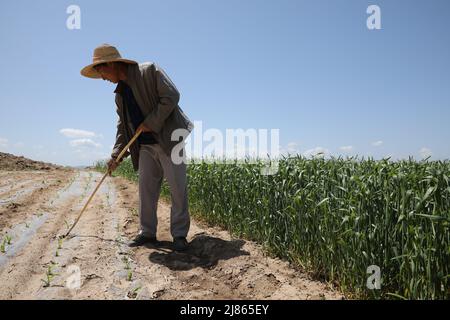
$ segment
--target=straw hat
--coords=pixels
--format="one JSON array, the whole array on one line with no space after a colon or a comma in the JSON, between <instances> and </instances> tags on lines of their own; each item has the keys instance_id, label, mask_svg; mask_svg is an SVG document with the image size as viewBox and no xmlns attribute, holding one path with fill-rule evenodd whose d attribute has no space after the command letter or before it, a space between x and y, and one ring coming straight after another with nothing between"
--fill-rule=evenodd
<instances>
[{"instance_id":1,"label":"straw hat","mask_svg":"<svg viewBox=\"0 0 450 320\"><path fill-rule=\"evenodd\" d=\"M93 63L85 67L81 70L81 74L86 77L97 79L95 78L101 78L101 75L93 68L97 65L107 62L123 62L131 64L137 64L137 62L132 60L124 59L121 56L118 50L114 46L107 44L103 44L95 48L93 56Z\"/></svg>"}]
</instances>

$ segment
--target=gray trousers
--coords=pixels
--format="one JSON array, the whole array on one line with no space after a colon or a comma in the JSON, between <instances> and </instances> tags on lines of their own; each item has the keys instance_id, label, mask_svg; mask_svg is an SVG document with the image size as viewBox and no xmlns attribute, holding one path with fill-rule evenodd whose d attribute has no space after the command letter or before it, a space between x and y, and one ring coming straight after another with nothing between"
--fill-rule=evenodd
<instances>
[{"instance_id":1,"label":"gray trousers","mask_svg":"<svg viewBox=\"0 0 450 320\"><path fill-rule=\"evenodd\" d=\"M156 236L157 232L157 206L163 178L167 180L170 189L171 201L170 231L173 238L178 237L187 237L190 225L190 216L188 210L187 179L186 174L186 164L182 163L178 165L174 164L169 156L165 153L158 143L148 145L140 145L139 162L139 213L141 232L146 236Z\"/></svg>"}]
</instances>

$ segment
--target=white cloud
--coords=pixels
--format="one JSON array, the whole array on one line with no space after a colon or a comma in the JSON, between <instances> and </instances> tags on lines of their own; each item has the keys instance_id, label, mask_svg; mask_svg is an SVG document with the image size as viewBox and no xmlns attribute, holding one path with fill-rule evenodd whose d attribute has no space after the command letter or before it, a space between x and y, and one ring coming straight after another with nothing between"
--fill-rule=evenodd
<instances>
[{"instance_id":1,"label":"white cloud","mask_svg":"<svg viewBox=\"0 0 450 320\"><path fill-rule=\"evenodd\" d=\"M97 143L90 139L85 138L83 139L77 139L70 141L70 145L73 147L91 147L100 148L101 146L101 144Z\"/></svg>"},{"instance_id":2,"label":"white cloud","mask_svg":"<svg viewBox=\"0 0 450 320\"><path fill-rule=\"evenodd\" d=\"M292 155L299 154L300 152L299 144L296 142L290 142L285 146L287 147L280 147L279 150L280 154L283 155L287 156L288 155Z\"/></svg>"},{"instance_id":3,"label":"white cloud","mask_svg":"<svg viewBox=\"0 0 450 320\"><path fill-rule=\"evenodd\" d=\"M15 148L20 148L24 147L25 144L22 142L18 142L13 145Z\"/></svg>"},{"instance_id":4,"label":"white cloud","mask_svg":"<svg viewBox=\"0 0 450 320\"><path fill-rule=\"evenodd\" d=\"M102 160L109 159L110 157L111 156L107 153L103 152L94 150L82 149L75 149L74 151L76 154L76 158L79 160L83 161L83 163L91 165L97 161Z\"/></svg>"},{"instance_id":5,"label":"white cloud","mask_svg":"<svg viewBox=\"0 0 450 320\"><path fill-rule=\"evenodd\" d=\"M382 145L383 143L384 142L380 140L378 141L372 142L372 146L373 146L377 147Z\"/></svg>"},{"instance_id":6,"label":"white cloud","mask_svg":"<svg viewBox=\"0 0 450 320\"><path fill-rule=\"evenodd\" d=\"M294 142L289 142L287 145L287 151L293 153L298 152L299 150L298 145L299 147L298 143Z\"/></svg>"},{"instance_id":7,"label":"white cloud","mask_svg":"<svg viewBox=\"0 0 450 320\"><path fill-rule=\"evenodd\" d=\"M349 152L353 150L353 146L342 146L339 148L341 151L348 152Z\"/></svg>"},{"instance_id":8,"label":"white cloud","mask_svg":"<svg viewBox=\"0 0 450 320\"><path fill-rule=\"evenodd\" d=\"M2 147L6 148L8 145L8 139L4 138L1 138L0 136L0 147Z\"/></svg>"},{"instance_id":9,"label":"white cloud","mask_svg":"<svg viewBox=\"0 0 450 320\"><path fill-rule=\"evenodd\" d=\"M330 155L330 153L328 149L324 148L319 146L312 149L310 149L304 152L303 155L306 157L325 157Z\"/></svg>"},{"instance_id":10,"label":"white cloud","mask_svg":"<svg viewBox=\"0 0 450 320\"><path fill-rule=\"evenodd\" d=\"M423 159L428 157L432 156L433 153L432 152L429 148L424 147L422 148L421 148L419 152L421 156Z\"/></svg>"},{"instance_id":11,"label":"white cloud","mask_svg":"<svg viewBox=\"0 0 450 320\"><path fill-rule=\"evenodd\" d=\"M59 131L60 133L69 138L92 138L98 136L93 132L84 130L68 128L64 128Z\"/></svg>"}]
</instances>

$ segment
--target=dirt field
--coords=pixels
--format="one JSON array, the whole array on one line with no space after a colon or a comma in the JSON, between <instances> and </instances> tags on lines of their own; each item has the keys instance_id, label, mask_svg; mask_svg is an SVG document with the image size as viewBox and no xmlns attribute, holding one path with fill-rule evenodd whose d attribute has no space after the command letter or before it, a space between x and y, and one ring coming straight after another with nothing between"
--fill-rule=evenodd
<instances>
[{"instance_id":1,"label":"dirt field","mask_svg":"<svg viewBox=\"0 0 450 320\"><path fill-rule=\"evenodd\" d=\"M57 236L64 233L75 218L100 179L102 175L94 171L65 169L51 167L45 170L13 171L0 171L0 237L4 252L0 252L0 299L340 299L341 295L319 282L312 281L305 275L293 269L285 262L265 256L259 246L251 242L231 238L227 232L192 221L188 240L192 243L187 253L172 252L169 228L170 205L161 199L158 210L159 222L158 238L162 244L156 247L128 248L127 243L138 230L137 204L139 199L137 185L122 178L107 178L73 232L73 236L59 243Z\"/></svg>"}]
</instances>

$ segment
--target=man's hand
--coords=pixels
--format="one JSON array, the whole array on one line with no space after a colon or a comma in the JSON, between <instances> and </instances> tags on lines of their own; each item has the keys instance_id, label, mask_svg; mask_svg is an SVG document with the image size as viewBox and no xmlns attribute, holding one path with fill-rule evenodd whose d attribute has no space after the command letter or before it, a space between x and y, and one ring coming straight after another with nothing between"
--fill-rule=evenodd
<instances>
[{"instance_id":1,"label":"man's hand","mask_svg":"<svg viewBox=\"0 0 450 320\"><path fill-rule=\"evenodd\" d=\"M137 128L137 130L142 129L142 132L151 132L153 131L149 128L143 123Z\"/></svg>"},{"instance_id":2,"label":"man's hand","mask_svg":"<svg viewBox=\"0 0 450 320\"><path fill-rule=\"evenodd\" d=\"M109 174L109 176L112 176L112 173L118 166L119 165L114 158L112 158L108 161L107 165Z\"/></svg>"}]
</instances>

